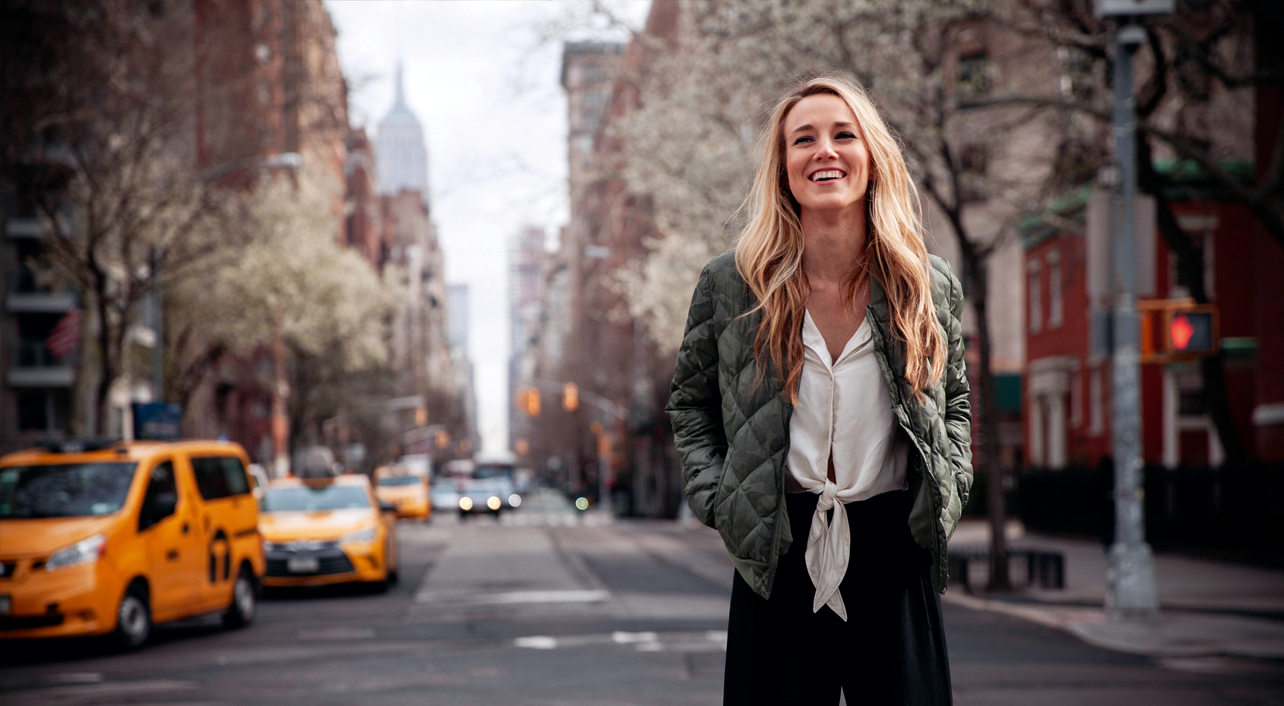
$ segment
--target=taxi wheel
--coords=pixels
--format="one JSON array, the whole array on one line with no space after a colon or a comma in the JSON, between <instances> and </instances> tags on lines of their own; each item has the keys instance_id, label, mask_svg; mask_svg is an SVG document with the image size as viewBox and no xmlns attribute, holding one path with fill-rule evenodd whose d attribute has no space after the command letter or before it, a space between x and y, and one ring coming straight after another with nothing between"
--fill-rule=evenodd
<instances>
[{"instance_id":1,"label":"taxi wheel","mask_svg":"<svg viewBox=\"0 0 1284 706\"><path fill-rule=\"evenodd\" d=\"M231 603L223 617L224 626L230 629L240 628L249 624L253 621L256 609L256 588L252 573L243 565L239 572L233 588Z\"/></svg>"},{"instance_id":2,"label":"taxi wheel","mask_svg":"<svg viewBox=\"0 0 1284 706\"><path fill-rule=\"evenodd\" d=\"M148 639L152 626L148 591L143 584L136 582L126 590L118 609L117 624L113 637L117 645L126 649L135 649L143 645Z\"/></svg>"}]
</instances>

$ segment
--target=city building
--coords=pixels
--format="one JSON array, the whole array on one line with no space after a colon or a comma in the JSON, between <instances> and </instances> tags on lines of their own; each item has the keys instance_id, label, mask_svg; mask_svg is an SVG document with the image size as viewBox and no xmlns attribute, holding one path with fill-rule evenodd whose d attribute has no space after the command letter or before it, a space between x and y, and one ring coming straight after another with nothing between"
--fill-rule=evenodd
<instances>
[{"instance_id":1,"label":"city building","mask_svg":"<svg viewBox=\"0 0 1284 706\"><path fill-rule=\"evenodd\" d=\"M380 157L378 164L378 178L381 194L394 194L403 190L418 191L425 199L429 199L428 157L423 130L418 119L405 101L403 68L399 62L397 67L394 104L389 112L379 123L376 140L376 149Z\"/></svg>"},{"instance_id":2,"label":"city building","mask_svg":"<svg viewBox=\"0 0 1284 706\"><path fill-rule=\"evenodd\" d=\"M347 84L337 59L335 27L321 1L283 2L276 0L195 0L195 44L200 52L195 130L195 168L232 187L251 189L261 177L282 171L315 180L331 196L336 217L344 213L349 184L361 188L361 174L350 175L349 139L359 151L363 137L351 134L347 111ZM243 444L255 461L283 474L289 463L291 429L288 417L288 371L282 350L267 345L245 357L225 356L189 400L184 432L195 437L224 437ZM346 221L333 233L316 233L346 246L353 236Z\"/></svg>"},{"instance_id":3,"label":"city building","mask_svg":"<svg viewBox=\"0 0 1284 706\"><path fill-rule=\"evenodd\" d=\"M435 448L438 454L466 455L475 445L475 424L468 419L468 401L460 396L461 365L470 371L471 365L452 345L452 314L445 276L444 256L431 213L432 206L428 178L428 154L420 121L405 101L403 67L397 66L394 102L388 114L380 121L374 143L383 228L379 267L386 280L391 266L405 296L396 307L390 327L392 367L398 377L398 392L422 399L423 418L402 423L403 431L432 427L447 432L451 446ZM460 321L466 326L466 312L459 313Z\"/></svg>"},{"instance_id":4,"label":"city building","mask_svg":"<svg viewBox=\"0 0 1284 706\"><path fill-rule=\"evenodd\" d=\"M541 327L540 320L544 312L542 293L542 271L548 258L545 248L545 230L536 226L525 226L511 236L508 249L508 293L510 348L508 371L509 448L516 448L519 440L529 440L532 436L529 415L517 399L518 392L535 386L534 353Z\"/></svg>"},{"instance_id":5,"label":"city building","mask_svg":"<svg viewBox=\"0 0 1284 706\"><path fill-rule=\"evenodd\" d=\"M477 420L477 401L474 368L469 350L470 312L470 294L469 285L462 283L448 285L449 342L456 375L456 388L462 409L462 414L469 447L475 450L481 448L481 442Z\"/></svg>"}]
</instances>

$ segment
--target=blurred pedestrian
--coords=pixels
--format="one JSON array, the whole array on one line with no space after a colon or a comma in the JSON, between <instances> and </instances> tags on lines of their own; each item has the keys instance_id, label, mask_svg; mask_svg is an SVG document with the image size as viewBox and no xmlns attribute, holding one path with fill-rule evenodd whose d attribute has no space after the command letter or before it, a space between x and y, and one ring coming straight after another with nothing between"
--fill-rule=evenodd
<instances>
[{"instance_id":1,"label":"blurred pedestrian","mask_svg":"<svg viewBox=\"0 0 1284 706\"><path fill-rule=\"evenodd\" d=\"M848 703L936 705L953 702L938 590L945 588L946 545L971 486L970 410L960 325L962 289L945 260L926 254L918 198L899 146L863 90L844 78L825 76L803 82L779 101L764 139L762 160L747 204L749 221L736 246L704 267L692 301L668 407L682 460L686 495L695 517L718 530L737 569L730 607L724 693L725 704L837 704L842 690Z\"/></svg>"}]
</instances>

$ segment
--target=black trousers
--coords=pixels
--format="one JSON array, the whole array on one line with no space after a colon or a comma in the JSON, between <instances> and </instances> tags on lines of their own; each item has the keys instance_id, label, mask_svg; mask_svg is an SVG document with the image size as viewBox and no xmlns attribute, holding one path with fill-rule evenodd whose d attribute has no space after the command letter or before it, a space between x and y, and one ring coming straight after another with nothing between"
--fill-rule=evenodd
<instances>
[{"instance_id":1,"label":"black trousers","mask_svg":"<svg viewBox=\"0 0 1284 706\"><path fill-rule=\"evenodd\" d=\"M912 500L908 491L894 491L833 509L847 512L851 533L850 562L840 590L849 617L846 623L827 607L811 611L815 590L805 565L806 542L818 496L809 492L785 495L794 542L779 561L770 600L758 596L739 575L735 576L730 608L723 705L836 705L841 689L849 706L877 706L892 705L935 706L952 704L949 668L939 600L930 580L930 553L915 544L906 521Z\"/></svg>"}]
</instances>

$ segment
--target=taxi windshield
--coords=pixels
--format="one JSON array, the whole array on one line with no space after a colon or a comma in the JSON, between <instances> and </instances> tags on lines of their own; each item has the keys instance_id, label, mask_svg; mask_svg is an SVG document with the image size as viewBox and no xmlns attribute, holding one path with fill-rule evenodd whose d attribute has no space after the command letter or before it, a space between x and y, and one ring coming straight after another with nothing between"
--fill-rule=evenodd
<instances>
[{"instance_id":1,"label":"taxi windshield","mask_svg":"<svg viewBox=\"0 0 1284 706\"><path fill-rule=\"evenodd\" d=\"M18 519L93 516L109 515L119 511L124 505L135 471L136 463L83 463L11 467L0 469L0 519Z\"/></svg>"},{"instance_id":2,"label":"taxi windshield","mask_svg":"<svg viewBox=\"0 0 1284 706\"><path fill-rule=\"evenodd\" d=\"M418 477L410 476L396 476L381 479L378 483L379 486L408 486L417 484L421 482Z\"/></svg>"},{"instance_id":3,"label":"taxi windshield","mask_svg":"<svg viewBox=\"0 0 1284 706\"><path fill-rule=\"evenodd\" d=\"M261 511L266 512L300 512L348 509L370 509L372 505L364 489L355 486L328 485L320 487L310 487L304 486L267 488L261 500Z\"/></svg>"}]
</instances>

